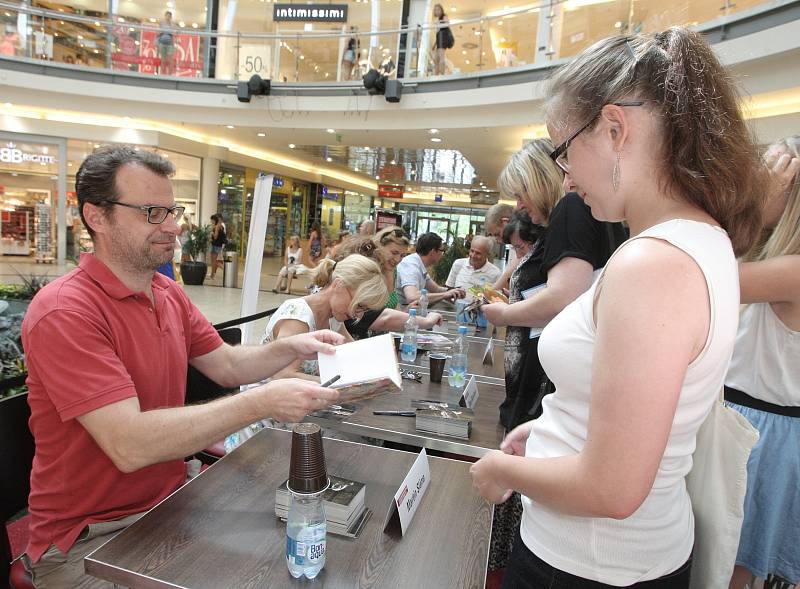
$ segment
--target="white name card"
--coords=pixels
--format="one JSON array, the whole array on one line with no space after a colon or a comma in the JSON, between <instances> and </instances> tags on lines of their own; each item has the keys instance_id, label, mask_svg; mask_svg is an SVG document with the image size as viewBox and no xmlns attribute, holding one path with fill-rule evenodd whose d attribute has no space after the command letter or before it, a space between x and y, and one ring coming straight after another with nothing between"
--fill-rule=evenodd
<instances>
[{"instance_id":1,"label":"white name card","mask_svg":"<svg viewBox=\"0 0 800 589\"><path fill-rule=\"evenodd\" d=\"M392 505L387 516L383 531L396 536L399 527L400 536L404 535L409 527L416 511L430 482L430 471L428 459L425 449L423 448L394 496Z\"/></svg>"},{"instance_id":2,"label":"white name card","mask_svg":"<svg viewBox=\"0 0 800 589\"><path fill-rule=\"evenodd\" d=\"M465 387L465 388L460 401L459 400L459 405L474 410L476 404L479 396L477 385L473 374Z\"/></svg>"}]
</instances>

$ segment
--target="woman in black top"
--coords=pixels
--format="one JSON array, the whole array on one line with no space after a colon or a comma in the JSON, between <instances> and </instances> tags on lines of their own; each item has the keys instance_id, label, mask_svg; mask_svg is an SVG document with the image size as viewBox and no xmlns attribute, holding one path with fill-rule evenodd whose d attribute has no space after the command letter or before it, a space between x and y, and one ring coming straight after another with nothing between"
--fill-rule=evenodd
<instances>
[{"instance_id":1,"label":"woman in black top","mask_svg":"<svg viewBox=\"0 0 800 589\"><path fill-rule=\"evenodd\" d=\"M441 4L435 4L433 11L433 15L440 27L437 29L435 41L433 48L434 64L434 75L444 75L446 62L445 51L453 47L454 43L453 33L448 26L442 26L449 23L448 19Z\"/></svg>"},{"instance_id":2,"label":"woman in black top","mask_svg":"<svg viewBox=\"0 0 800 589\"><path fill-rule=\"evenodd\" d=\"M212 224L210 262L211 260L211 278L214 279L217 269L223 267L223 262L219 258L227 241L226 228L221 215L215 214L211 216Z\"/></svg>"}]
</instances>

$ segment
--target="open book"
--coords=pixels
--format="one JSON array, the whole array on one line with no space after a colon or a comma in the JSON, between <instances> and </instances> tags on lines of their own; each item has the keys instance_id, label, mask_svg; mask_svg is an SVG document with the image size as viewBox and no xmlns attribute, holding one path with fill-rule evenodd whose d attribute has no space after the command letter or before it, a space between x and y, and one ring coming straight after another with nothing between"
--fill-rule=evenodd
<instances>
[{"instance_id":1,"label":"open book","mask_svg":"<svg viewBox=\"0 0 800 589\"><path fill-rule=\"evenodd\" d=\"M378 336L337 346L335 355L318 354L320 381L324 383L336 376L341 377L331 386L340 392L339 404L369 398L384 392L393 392L401 390L402 384L391 334Z\"/></svg>"}]
</instances>

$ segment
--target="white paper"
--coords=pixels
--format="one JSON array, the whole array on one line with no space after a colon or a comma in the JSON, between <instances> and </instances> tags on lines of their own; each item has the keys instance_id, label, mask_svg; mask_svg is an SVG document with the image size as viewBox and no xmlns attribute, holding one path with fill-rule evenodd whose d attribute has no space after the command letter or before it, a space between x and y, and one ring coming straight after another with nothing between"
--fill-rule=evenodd
<instances>
[{"instance_id":1,"label":"white paper","mask_svg":"<svg viewBox=\"0 0 800 589\"><path fill-rule=\"evenodd\" d=\"M430 472L428 458L424 447L423 448L395 495L394 500L398 510L402 533L404 535L410 524L415 513L430 482Z\"/></svg>"},{"instance_id":2,"label":"white paper","mask_svg":"<svg viewBox=\"0 0 800 589\"><path fill-rule=\"evenodd\" d=\"M334 388L389 377L399 388L403 388L394 348L393 339L389 333L379 336L365 339L337 346L335 354L331 355L319 353L318 358L320 377L320 382L324 383L337 375L341 376L330 388Z\"/></svg>"},{"instance_id":3,"label":"white paper","mask_svg":"<svg viewBox=\"0 0 800 589\"><path fill-rule=\"evenodd\" d=\"M474 410L476 404L479 396L476 380L474 375L470 377L462 395L463 405L468 408Z\"/></svg>"}]
</instances>

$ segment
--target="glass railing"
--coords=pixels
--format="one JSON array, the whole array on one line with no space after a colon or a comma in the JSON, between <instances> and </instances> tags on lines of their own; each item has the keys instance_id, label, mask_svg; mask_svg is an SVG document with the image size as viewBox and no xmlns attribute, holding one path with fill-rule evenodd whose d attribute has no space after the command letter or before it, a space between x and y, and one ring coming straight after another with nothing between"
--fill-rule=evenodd
<instances>
[{"instance_id":1,"label":"glass railing","mask_svg":"<svg viewBox=\"0 0 800 589\"><path fill-rule=\"evenodd\" d=\"M373 68L389 76L416 79L438 76L460 76L531 65L542 66L571 57L601 38L622 33L661 30L674 24L698 25L755 8L776 6L779 0L686 0L665 3L661 0L570 0L509 6L497 11L450 14L448 25L455 43L444 51L434 49L439 25L427 21L404 28L370 32L339 24L327 24L328 30L304 23L276 23L264 18L262 29L271 27L278 32L223 32L207 30L200 22L169 21L101 12L69 7L55 10L0 0L0 56L25 58L146 75L239 80L258 74L277 82L302 83L360 83L362 75Z\"/></svg>"}]
</instances>

